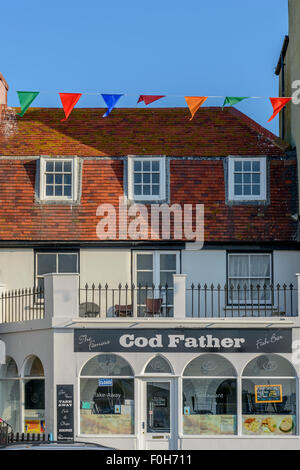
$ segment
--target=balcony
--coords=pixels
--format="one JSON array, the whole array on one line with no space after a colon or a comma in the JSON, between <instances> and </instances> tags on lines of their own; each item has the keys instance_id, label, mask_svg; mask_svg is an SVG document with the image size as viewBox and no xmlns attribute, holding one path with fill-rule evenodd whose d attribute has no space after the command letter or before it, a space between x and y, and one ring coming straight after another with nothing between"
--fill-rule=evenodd
<instances>
[{"instance_id":1,"label":"balcony","mask_svg":"<svg viewBox=\"0 0 300 470\"><path fill-rule=\"evenodd\" d=\"M87 284L79 288L79 274L46 274L45 279L45 290L37 289L25 289L7 292L3 292L0 297L0 323L4 324L32 322L38 320L46 320L50 322L69 319L73 322L118 322L122 324L133 321L146 322L153 320L159 323L174 322L228 321L251 321L269 319L272 323L276 320L298 318L298 291L299 287L291 284L248 285L192 284L187 286L186 275L182 274L173 274L173 285L145 286L139 285L119 284L115 287L107 284L103 286L99 283ZM300 274L297 281L300 283Z\"/></svg>"}]
</instances>

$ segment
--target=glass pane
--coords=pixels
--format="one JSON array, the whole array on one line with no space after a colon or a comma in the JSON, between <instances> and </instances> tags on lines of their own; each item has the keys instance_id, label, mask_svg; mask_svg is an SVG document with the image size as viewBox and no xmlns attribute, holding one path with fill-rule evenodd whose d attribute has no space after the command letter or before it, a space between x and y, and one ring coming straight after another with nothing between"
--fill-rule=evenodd
<instances>
[{"instance_id":1,"label":"glass pane","mask_svg":"<svg viewBox=\"0 0 300 470\"><path fill-rule=\"evenodd\" d=\"M144 286L152 286L153 282L153 273L151 272L143 272L141 271L137 273L137 288L139 285Z\"/></svg>"},{"instance_id":2,"label":"glass pane","mask_svg":"<svg viewBox=\"0 0 300 470\"><path fill-rule=\"evenodd\" d=\"M141 171L141 161L134 161L134 171Z\"/></svg>"},{"instance_id":3,"label":"glass pane","mask_svg":"<svg viewBox=\"0 0 300 470\"><path fill-rule=\"evenodd\" d=\"M100 378L90 379L80 379L80 432L84 434L104 434L108 435L115 434L134 434L134 380L125 378L119 379L113 378L104 380Z\"/></svg>"},{"instance_id":4,"label":"glass pane","mask_svg":"<svg viewBox=\"0 0 300 470\"><path fill-rule=\"evenodd\" d=\"M56 161L55 164L55 172L62 172L62 162L60 162Z\"/></svg>"},{"instance_id":5,"label":"glass pane","mask_svg":"<svg viewBox=\"0 0 300 470\"><path fill-rule=\"evenodd\" d=\"M0 365L0 378L16 377L18 376L18 372L16 362L11 357L7 357L6 359L6 363ZM1 418L1 414L0 412L0 416Z\"/></svg>"},{"instance_id":6,"label":"glass pane","mask_svg":"<svg viewBox=\"0 0 300 470\"><path fill-rule=\"evenodd\" d=\"M46 172L53 172L54 170L54 162L47 161L46 164Z\"/></svg>"},{"instance_id":7,"label":"glass pane","mask_svg":"<svg viewBox=\"0 0 300 470\"><path fill-rule=\"evenodd\" d=\"M168 287L172 287L173 285L173 273L167 272L161 272L160 275L160 283L163 287L167 284Z\"/></svg>"},{"instance_id":8,"label":"glass pane","mask_svg":"<svg viewBox=\"0 0 300 470\"><path fill-rule=\"evenodd\" d=\"M142 193L142 186L140 185L134 185L134 194L137 195L141 195Z\"/></svg>"},{"instance_id":9,"label":"glass pane","mask_svg":"<svg viewBox=\"0 0 300 470\"><path fill-rule=\"evenodd\" d=\"M260 162L253 161L252 164L252 171L259 172L260 170Z\"/></svg>"},{"instance_id":10,"label":"glass pane","mask_svg":"<svg viewBox=\"0 0 300 470\"><path fill-rule=\"evenodd\" d=\"M243 179L243 175L240 173L238 173L234 175L234 183L236 184L240 184L244 181L242 181Z\"/></svg>"},{"instance_id":11,"label":"glass pane","mask_svg":"<svg viewBox=\"0 0 300 470\"><path fill-rule=\"evenodd\" d=\"M0 417L11 425L15 434L20 431L20 384L19 380L0 380Z\"/></svg>"},{"instance_id":12,"label":"glass pane","mask_svg":"<svg viewBox=\"0 0 300 470\"><path fill-rule=\"evenodd\" d=\"M150 173L144 173L143 176L143 183L150 183Z\"/></svg>"},{"instance_id":13,"label":"glass pane","mask_svg":"<svg viewBox=\"0 0 300 470\"><path fill-rule=\"evenodd\" d=\"M148 185L144 185L143 188L143 194L146 195L150 195L150 185L146 184Z\"/></svg>"},{"instance_id":14,"label":"glass pane","mask_svg":"<svg viewBox=\"0 0 300 470\"><path fill-rule=\"evenodd\" d=\"M251 255L250 258L250 276L256 278L270 278L270 256L268 255Z\"/></svg>"},{"instance_id":15,"label":"glass pane","mask_svg":"<svg viewBox=\"0 0 300 470\"><path fill-rule=\"evenodd\" d=\"M244 173L243 176L243 182L245 183L249 183L247 184L251 183L251 174L249 173Z\"/></svg>"},{"instance_id":16,"label":"glass pane","mask_svg":"<svg viewBox=\"0 0 300 470\"><path fill-rule=\"evenodd\" d=\"M155 172L159 172L159 167L160 165L158 161L153 161L152 164L152 171Z\"/></svg>"},{"instance_id":17,"label":"glass pane","mask_svg":"<svg viewBox=\"0 0 300 470\"><path fill-rule=\"evenodd\" d=\"M150 161L143 161L143 171L146 172L150 172Z\"/></svg>"},{"instance_id":18,"label":"glass pane","mask_svg":"<svg viewBox=\"0 0 300 470\"><path fill-rule=\"evenodd\" d=\"M41 253L37 254L37 274L40 275L51 273L56 273L56 254L44 254Z\"/></svg>"},{"instance_id":19,"label":"glass pane","mask_svg":"<svg viewBox=\"0 0 300 470\"><path fill-rule=\"evenodd\" d=\"M296 412L297 402L296 383L296 379L263 379L242 379L242 430L244 434L255 436L255 435L286 436L296 434L297 419Z\"/></svg>"},{"instance_id":20,"label":"glass pane","mask_svg":"<svg viewBox=\"0 0 300 470\"><path fill-rule=\"evenodd\" d=\"M243 171L251 171L251 162L248 162L244 161L243 164Z\"/></svg>"},{"instance_id":21,"label":"glass pane","mask_svg":"<svg viewBox=\"0 0 300 470\"><path fill-rule=\"evenodd\" d=\"M72 163L70 162L64 162L64 172L71 172L72 170Z\"/></svg>"},{"instance_id":22,"label":"glass pane","mask_svg":"<svg viewBox=\"0 0 300 470\"><path fill-rule=\"evenodd\" d=\"M254 183L259 184L260 182L260 175L259 173L256 173L252 174L252 183Z\"/></svg>"},{"instance_id":23,"label":"glass pane","mask_svg":"<svg viewBox=\"0 0 300 470\"><path fill-rule=\"evenodd\" d=\"M258 185L253 185L252 188L252 195L259 196L260 194L260 186Z\"/></svg>"},{"instance_id":24,"label":"glass pane","mask_svg":"<svg viewBox=\"0 0 300 470\"><path fill-rule=\"evenodd\" d=\"M72 191L71 186L64 186L64 196L71 197L71 193Z\"/></svg>"},{"instance_id":25,"label":"glass pane","mask_svg":"<svg viewBox=\"0 0 300 470\"><path fill-rule=\"evenodd\" d=\"M159 183L160 179L160 177L159 173L154 173L156 174L152 174L152 183Z\"/></svg>"},{"instance_id":26,"label":"glass pane","mask_svg":"<svg viewBox=\"0 0 300 470\"><path fill-rule=\"evenodd\" d=\"M170 432L170 382L147 382L147 433L155 433Z\"/></svg>"},{"instance_id":27,"label":"glass pane","mask_svg":"<svg viewBox=\"0 0 300 470\"><path fill-rule=\"evenodd\" d=\"M53 196L54 190L53 186L48 186L47 184L46 189L46 196Z\"/></svg>"},{"instance_id":28,"label":"glass pane","mask_svg":"<svg viewBox=\"0 0 300 470\"><path fill-rule=\"evenodd\" d=\"M152 195L158 196L159 195L159 191L160 189L159 185L153 185L152 188Z\"/></svg>"},{"instance_id":29,"label":"glass pane","mask_svg":"<svg viewBox=\"0 0 300 470\"><path fill-rule=\"evenodd\" d=\"M176 271L176 255L174 254L161 254L160 257L160 267L161 271L164 270L173 270L175 273Z\"/></svg>"},{"instance_id":30,"label":"glass pane","mask_svg":"<svg viewBox=\"0 0 300 470\"><path fill-rule=\"evenodd\" d=\"M62 183L62 174L56 174L55 177L55 184L57 184L61 185Z\"/></svg>"},{"instance_id":31,"label":"glass pane","mask_svg":"<svg viewBox=\"0 0 300 470\"><path fill-rule=\"evenodd\" d=\"M243 195L242 189L242 185L235 185L234 188L234 194L238 196Z\"/></svg>"},{"instance_id":32,"label":"glass pane","mask_svg":"<svg viewBox=\"0 0 300 470\"><path fill-rule=\"evenodd\" d=\"M44 369L42 364L39 358L35 356L31 356L27 361L25 366L24 375L26 377L40 377L44 376Z\"/></svg>"},{"instance_id":33,"label":"glass pane","mask_svg":"<svg viewBox=\"0 0 300 470\"><path fill-rule=\"evenodd\" d=\"M151 254L137 254L137 269L140 270L152 270L153 266L153 255Z\"/></svg>"},{"instance_id":34,"label":"glass pane","mask_svg":"<svg viewBox=\"0 0 300 470\"><path fill-rule=\"evenodd\" d=\"M251 195L251 186L249 185L244 185L244 195Z\"/></svg>"},{"instance_id":35,"label":"glass pane","mask_svg":"<svg viewBox=\"0 0 300 470\"><path fill-rule=\"evenodd\" d=\"M229 376L234 377L236 376L236 372L234 368L230 362L226 359L222 357L215 354L205 354L198 357L191 361L187 366L184 372L184 376L221 376Z\"/></svg>"},{"instance_id":36,"label":"glass pane","mask_svg":"<svg viewBox=\"0 0 300 470\"><path fill-rule=\"evenodd\" d=\"M81 376L132 376L134 375L131 367L126 360L119 356L112 354L102 354L94 357L88 361L82 369Z\"/></svg>"},{"instance_id":37,"label":"glass pane","mask_svg":"<svg viewBox=\"0 0 300 470\"><path fill-rule=\"evenodd\" d=\"M24 383L24 392L25 396L24 411L24 431L28 433L41 433L45 432L45 383L44 379L34 379L30 380L26 380Z\"/></svg>"},{"instance_id":38,"label":"glass pane","mask_svg":"<svg viewBox=\"0 0 300 470\"><path fill-rule=\"evenodd\" d=\"M54 179L54 175L52 174L47 174L46 177L46 184L53 184Z\"/></svg>"},{"instance_id":39,"label":"glass pane","mask_svg":"<svg viewBox=\"0 0 300 470\"><path fill-rule=\"evenodd\" d=\"M143 174L139 173L135 173L134 176L134 183L141 183L141 175Z\"/></svg>"},{"instance_id":40,"label":"glass pane","mask_svg":"<svg viewBox=\"0 0 300 470\"><path fill-rule=\"evenodd\" d=\"M169 364L163 357L159 356L158 356L154 358L153 358L147 366L146 365L145 373L173 373Z\"/></svg>"},{"instance_id":41,"label":"glass pane","mask_svg":"<svg viewBox=\"0 0 300 470\"><path fill-rule=\"evenodd\" d=\"M234 164L234 171L242 171L242 162L240 161L235 161Z\"/></svg>"},{"instance_id":42,"label":"glass pane","mask_svg":"<svg viewBox=\"0 0 300 470\"><path fill-rule=\"evenodd\" d=\"M236 433L237 409L237 392L236 379L226 379L219 378L215 379L183 379L183 431L186 434L203 435L231 435Z\"/></svg>"},{"instance_id":43,"label":"glass pane","mask_svg":"<svg viewBox=\"0 0 300 470\"><path fill-rule=\"evenodd\" d=\"M291 363L286 359L280 356L274 354L270 355L262 355L257 357L248 363L244 370L243 375L253 377L269 377L267 376L276 377L274 376L284 377L288 376L293 377L295 376L295 371Z\"/></svg>"},{"instance_id":44,"label":"glass pane","mask_svg":"<svg viewBox=\"0 0 300 470\"><path fill-rule=\"evenodd\" d=\"M62 194L62 186L55 186L55 196L61 196Z\"/></svg>"},{"instance_id":45,"label":"glass pane","mask_svg":"<svg viewBox=\"0 0 300 470\"><path fill-rule=\"evenodd\" d=\"M61 273L76 273L78 272L77 261L77 254L58 254L58 272Z\"/></svg>"},{"instance_id":46,"label":"glass pane","mask_svg":"<svg viewBox=\"0 0 300 470\"><path fill-rule=\"evenodd\" d=\"M66 174L65 176L64 174L64 184L67 185L71 185L71 176L70 174Z\"/></svg>"},{"instance_id":47,"label":"glass pane","mask_svg":"<svg viewBox=\"0 0 300 470\"><path fill-rule=\"evenodd\" d=\"M241 278L250 276L249 275L249 256L247 255L230 255L228 256L229 268L229 276L232 277L237 277Z\"/></svg>"}]
</instances>

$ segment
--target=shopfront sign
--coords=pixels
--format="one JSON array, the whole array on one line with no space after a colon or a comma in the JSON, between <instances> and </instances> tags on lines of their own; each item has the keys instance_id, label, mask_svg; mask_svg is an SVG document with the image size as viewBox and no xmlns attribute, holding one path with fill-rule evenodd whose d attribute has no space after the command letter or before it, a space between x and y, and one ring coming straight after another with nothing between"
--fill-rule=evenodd
<instances>
[{"instance_id":1,"label":"shopfront sign","mask_svg":"<svg viewBox=\"0 0 300 470\"><path fill-rule=\"evenodd\" d=\"M282 398L282 386L281 384L278 384L274 385L255 385L255 403L282 403L283 399Z\"/></svg>"},{"instance_id":2,"label":"shopfront sign","mask_svg":"<svg viewBox=\"0 0 300 470\"><path fill-rule=\"evenodd\" d=\"M57 441L74 441L74 400L73 385L57 385Z\"/></svg>"},{"instance_id":3,"label":"shopfront sign","mask_svg":"<svg viewBox=\"0 0 300 470\"><path fill-rule=\"evenodd\" d=\"M175 329L80 329L74 329L74 352L170 352L174 353L179 352L207 352L248 353L292 353L292 330L283 328L279 329L226 329L193 329L177 328Z\"/></svg>"}]
</instances>

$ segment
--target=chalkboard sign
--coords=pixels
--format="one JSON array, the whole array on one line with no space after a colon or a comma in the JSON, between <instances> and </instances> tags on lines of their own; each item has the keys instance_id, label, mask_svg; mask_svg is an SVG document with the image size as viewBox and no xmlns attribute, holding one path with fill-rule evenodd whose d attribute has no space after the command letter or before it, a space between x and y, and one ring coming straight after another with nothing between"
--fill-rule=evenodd
<instances>
[{"instance_id":1,"label":"chalkboard sign","mask_svg":"<svg viewBox=\"0 0 300 470\"><path fill-rule=\"evenodd\" d=\"M57 441L74 441L74 402L73 385L57 385Z\"/></svg>"},{"instance_id":2,"label":"chalkboard sign","mask_svg":"<svg viewBox=\"0 0 300 470\"><path fill-rule=\"evenodd\" d=\"M282 403L282 386L281 384L277 384L275 385L255 385L255 402L258 403Z\"/></svg>"}]
</instances>

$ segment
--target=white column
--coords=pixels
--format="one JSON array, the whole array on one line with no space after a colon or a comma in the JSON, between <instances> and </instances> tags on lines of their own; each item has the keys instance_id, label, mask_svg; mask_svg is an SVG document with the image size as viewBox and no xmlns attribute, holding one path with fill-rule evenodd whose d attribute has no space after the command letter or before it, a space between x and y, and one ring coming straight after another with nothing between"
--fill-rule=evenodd
<instances>
[{"instance_id":1,"label":"white column","mask_svg":"<svg viewBox=\"0 0 300 470\"><path fill-rule=\"evenodd\" d=\"M178 319L182 319L186 318L186 279L187 275L185 274L173 274L174 290L174 318Z\"/></svg>"},{"instance_id":2,"label":"white column","mask_svg":"<svg viewBox=\"0 0 300 470\"><path fill-rule=\"evenodd\" d=\"M65 320L69 320L78 317L79 313L79 274L70 273L66 274L57 274L53 273L44 275L44 282L45 290L44 294L45 298L45 317L55 318Z\"/></svg>"}]
</instances>

